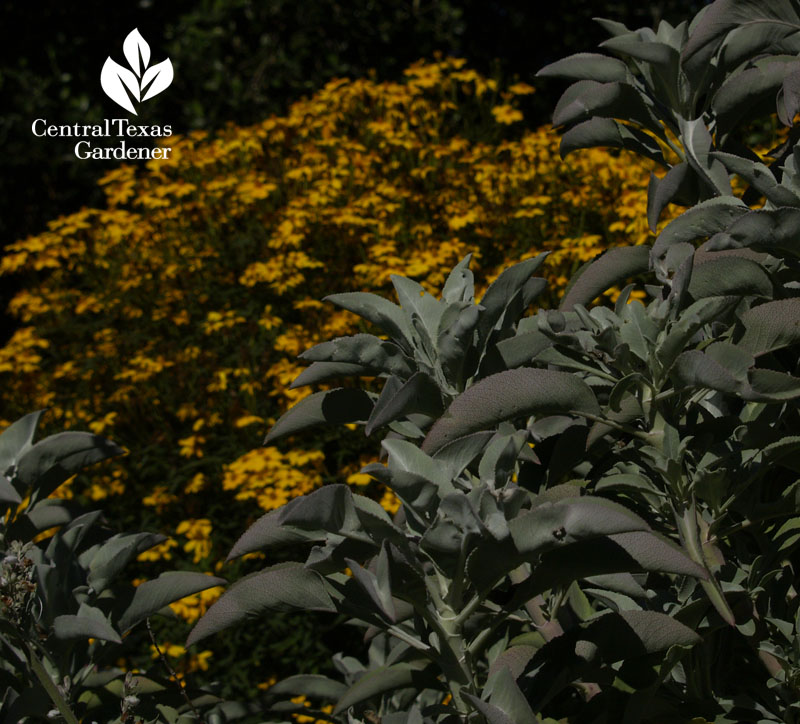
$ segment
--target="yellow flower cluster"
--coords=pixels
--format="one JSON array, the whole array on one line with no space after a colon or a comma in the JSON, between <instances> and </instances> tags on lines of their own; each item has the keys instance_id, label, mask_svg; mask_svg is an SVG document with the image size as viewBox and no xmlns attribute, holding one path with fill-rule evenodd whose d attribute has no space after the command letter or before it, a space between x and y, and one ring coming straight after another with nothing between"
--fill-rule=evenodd
<instances>
[{"instance_id":1,"label":"yellow flower cluster","mask_svg":"<svg viewBox=\"0 0 800 724\"><path fill-rule=\"evenodd\" d=\"M208 558L210 554L212 545L210 538L212 530L212 523L207 519L191 519L182 521L176 528L176 534L185 536L187 540L183 548L186 552L193 554L193 563L198 563Z\"/></svg>"},{"instance_id":2,"label":"yellow flower cluster","mask_svg":"<svg viewBox=\"0 0 800 724\"><path fill-rule=\"evenodd\" d=\"M298 449L289 450L284 454L276 447L262 447L248 452L224 467L222 486L224 490L235 491L235 499L244 501L254 499L263 510L270 510L280 507L292 498L312 491L322 484L321 466L325 455L320 451L309 451Z\"/></svg>"},{"instance_id":3,"label":"yellow flower cluster","mask_svg":"<svg viewBox=\"0 0 800 724\"><path fill-rule=\"evenodd\" d=\"M552 287L544 302L552 302L576 267L609 246L647 241L646 192L650 166L627 154L591 150L560 160L557 135L549 128L527 129L518 100L534 90L522 82L506 88L468 68L461 59L414 64L399 82L335 80L287 112L250 127L229 126L213 134L199 131L166 140L173 155L141 167L121 166L103 177L104 204L55 219L44 232L10 245L0 263L0 275L19 275L22 287L9 307L22 325L0 351L0 408L8 419L48 406L51 429L91 429L123 444L132 454L114 463L123 471L88 484L81 478L71 484L76 494L100 501L128 529L158 528L176 538L144 555L143 560L179 558L188 566L206 565L223 531L242 530L260 511L273 509L329 480L343 480L336 472L346 468L356 486L368 483L354 465L368 448L361 432L308 434L300 447L259 447L268 426L310 390L289 388L302 368L295 356L317 342L363 329L355 316L319 301L330 292L369 291L391 297L390 274L410 275L430 290L440 288L449 269L469 252L482 289L511 261L551 251L545 270ZM215 594L205 592L172 607L188 620L195 620ZM391 511L399 505L390 492L368 488Z\"/></svg>"},{"instance_id":4,"label":"yellow flower cluster","mask_svg":"<svg viewBox=\"0 0 800 724\"><path fill-rule=\"evenodd\" d=\"M174 613L190 624L195 623L221 595L224 589L220 586L217 586L183 598L173 603L169 604Z\"/></svg>"},{"instance_id":5,"label":"yellow flower cluster","mask_svg":"<svg viewBox=\"0 0 800 724\"><path fill-rule=\"evenodd\" d=\"M191 673L199 670L207 672L212 654L211 650L206 650L195 653L189 653L182 645L167 642L159 645L157 649L154 644L150 644L151 656L154 660L162 655L167 659L179 679L183 679L187 673Z\"/></svg>"}]
</instances>

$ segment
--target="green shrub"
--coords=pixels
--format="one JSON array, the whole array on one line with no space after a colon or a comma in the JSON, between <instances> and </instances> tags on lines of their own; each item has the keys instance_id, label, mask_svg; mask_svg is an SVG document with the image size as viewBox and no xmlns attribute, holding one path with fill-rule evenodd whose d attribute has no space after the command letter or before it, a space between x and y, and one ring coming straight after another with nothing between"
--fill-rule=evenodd
<instances>
[{"instance_id":1,"label":"green shrub","mask_svg":"<svg viewBox=\"0 0 800 724\"><path fill-rule=\"evenodd\" d=\"M216 701L212 696L192 702L179 683L141 671L134 676L114 664L126 652L121 639L152 615L179 598L225 582L221 579L190 572L169 572L135 587L119 580L126 566L140 553L164 541L164 536L146 533L114 534L106 527L100 511L84 511L70 501L47 497L67 479L87 466L123 452L121 448L100 437L84 432L62 432L33 443L33 437L42 412L33 413L20 419L0 433L0 503L6 511L0 522L0 679L4 687L0 703L0 718L5 722L62 721L69 724L100 719L105 722L157 721L176 723L179 709L194 713Z\"/></svg>"},{"instance_id":2,"label":"green shrub","mask_svg":"<svg viewBox=\"0 0 800 724\"><path fill-rule=\"evenodd\" d=\"M408 68L401 82L335 81L281 115L252 126L171 138L171 159L141 167L121 166L104 177L105 204L53 220L45 231L11 245L0 262L0 275L21 285L10 307L20 328L0 350L0 417L9 421L33 409L50 408L47 424L105 434L134 452L110 469L64 486L56 494L102 506L119 530L154 530L170 539L142 555L141 575L153 576L162 566L211 572L249 521L328 481L345 479L379 500L386 492L357 471L374 457L374 444L348 430L322 430L291 450L260 446L263 427L310 391L289 386L302 369L295 355L322 339L360 331L359 318L343 309L331 315L319 298L335 289L389 294L391 272L410 276L430 290L440 287L450 267L469 252L480 287L499 274L507 259L552 250L546 262L550 304L573 270L608 246L646 241L651 236L644 218L649 164L596 149L568 166L560 161L552 128L525 130L519 106L533 91L523 83L506 88L466 67L463 61L449 58ZM213 642L209 674L238 684L246 678L240 647L248 650L252 668L263 662L262 681L297 670L318 671L341 644L317 635L310 622L276 616L263 624L271 631L256 643L248 632ZM173 605L185 622L194 623L219 592L213 588ZM173 651L186 632L174 625L162 633ZM398 501L388 492L383 503L391 510Z\"/></svg>"},{"instance_id":3,"label":"green shrub","mask_svg":"<svg viewBox=\"0 0 800 724\"><path fill-rule=\"evenodd\" d=\"M260 518L239 540L229 555L310 547L304 561L277 563L234 583L197 623L186 645L271 610L302 609L343 612L371 644L367 663L343 654L334 660L342 678L293 676L270 689L272 717L307 715L339 723L676 722L699 716L718 722L797 722L800 715L800 617L795 556L800 540L800 382L796 353L800 347L800 192L792 134L769 167L735 140L746 114L771 112L770 90L778 89L778 117L790 125L800 104L787 54L800 52L800 15L795 4L716 1L689 24L633 33L606 21L614 38L604 45L619 58L576 56L545 71L581 79L565 92L555 120L569 125L561 149L611 144L648 154L668 170L650 183L648 216L653 227L668 200L692 207L660 232L652 246L614 248L578 270L555 308L524 315L547 284L531 277L541 258L506 269L476 305L468 256L452 270L438 299L408 278L392 276L399 306L377 296L348 293L328 298L374 325L381 336L363 333L320 343L301 356L312 363L295 382L300 386L353 375L379 378L380 392L350 386L314 392L281 416L267 438L268 442L321 423L359 423L385 433L382 447L389 460L362 471L393 490L403 505L394 517L344 485L328 485ZM743 178L758 210L732 195L729 171ZM632 278L612 307L592 304L605 290Z\"/></svg>"}]
</instances>

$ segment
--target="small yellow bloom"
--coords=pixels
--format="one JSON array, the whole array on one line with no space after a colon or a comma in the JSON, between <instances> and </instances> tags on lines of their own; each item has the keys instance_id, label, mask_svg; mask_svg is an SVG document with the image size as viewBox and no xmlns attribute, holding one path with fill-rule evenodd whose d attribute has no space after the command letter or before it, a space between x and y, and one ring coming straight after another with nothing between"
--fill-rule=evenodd
<instances>
[{"instance_id":1,"label":"small yellow bloom","mask_svg":"<svg viewBox=\"0 0 800 724\"><path fill-rule=\"evenodd\" d=\"M237 428L245 427L256 423L263 424L264 422L263 418L253 415L246 415L237 419L234 423Z\"/></svg>"},{"instance_id":2,"label":"small yellow bloom","mask_svg":"<svg viewBox=\"0 0 800 724\"><path fill-rule=\"evenodd\" d=\"M512 93L516 95L525 95L534 93L535 89L531 86L523 82L519 82L509 87L508 90Z\"/></svg>"},{"instance_id":3,"label":"small yellow bloom","mask_svg":"<svg viewBox=\"0 0 800 724\"><path fill-rule=\"evenodd\" d=\"M520 111L507 104L492 107L491 111L496 121L499 123L507 125L522 120L523 116Z\"/></svg>"}]
</instances>

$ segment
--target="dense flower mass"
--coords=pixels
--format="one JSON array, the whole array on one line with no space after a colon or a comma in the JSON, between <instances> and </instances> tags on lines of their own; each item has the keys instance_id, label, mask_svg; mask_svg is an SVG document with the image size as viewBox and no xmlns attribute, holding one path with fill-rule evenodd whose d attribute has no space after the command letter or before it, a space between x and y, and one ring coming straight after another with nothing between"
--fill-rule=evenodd
<instances>
[{"instance_id":1,"label":"dense flower mass","mask_svg":"<svg viewBox=\"0 0 800 724\"><path fill-rule=\"evenodd\" d=\"M86 485L78 481L60 495L83 495L115 510L124 527L158 529L172 537L141 560L148 566L159 556L207 570L259 509L271 510L344 471L352 485L368 488L368 477L358 474L364 447L358 432L345 437L327 430L297 441L298 447L259 447L267 426L309 390L289 387L302 368L295 355L318 341L359 331L355 316L319 301L328 293L359 290L390 296L392 273L413 277L429 289L440 288L447 270L469 252L484 287L510 259L551 251L546 268L552 299L577 267L611 245L647 241L646 190L650 168L631 156L594 150L574 155L568 167L559 157L557 136L548 128L526 131L518 99L534 90L523 82L504 89L453 59L412 65L401 83L336 80L286 114L247 128L231 126L215 134L196 132L164 140L173 150L169 159L113 169L102 181L107 204L53 220L46 231L11 245L0 265L0 274L21 276L23 288L9 306L21 326L0 351L0 395L5 423L30 410L48 406L52 428L89 428L136 452ZM205 595L175 609L191 621L210 603ZM392 510L398 502L377 488L368 491Z\"/></svg>"}]
</instances>

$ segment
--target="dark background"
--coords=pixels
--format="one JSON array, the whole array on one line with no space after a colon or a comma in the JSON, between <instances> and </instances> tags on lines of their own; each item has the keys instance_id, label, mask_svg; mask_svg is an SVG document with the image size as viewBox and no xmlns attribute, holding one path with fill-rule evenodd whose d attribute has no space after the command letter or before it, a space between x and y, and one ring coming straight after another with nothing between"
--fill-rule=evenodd
<instances>
[{"instance_id":1,"label":"dark background","mask_svg":"<svg viewBox=\"0 0 800 724\"><path fill-rule=\"evenodd\" d=\"M40 116L57 123L86 123L128 115L105 96L99 86L100 70L108 54L123 63L122 41L135 26L150 43L154 62L170 56L176 76L169 90L148 103L149 115L178 131L217 127L228 120L244 125L284 111L293 100L313 92L333 77L366 75L373 69L379 80L398 78L409 63L438 51L464 58L478 71L530 81L537 69L567 53L593 49L606 35L590 19L595 16L612 17L633 28L652 24L662 17L674 21L687 16L692 1L670 0L649 4L591 0L578 0L566 4L511 1L379 0L352 2L332 0L168 0L142 0L138 2L24 3L2 1L0 89L6 108L0 121L2 153L0 238L4 241L38 231L46 220L97 199L92 182L114 162L81 162L72 154L72 143L57 144L32 137L29 124ZM558 89L544 88L533 123L545 122Z\"/></svg>"},{"instance_id":2,"label":"dark background","mask_svg":"<svg viewBox=\"0 0 800 724\"><path fill-rule=\"evenodd\" d=\"M0 250L17 239L41 231L52 217L101 202L96 179L119 161L78 160L72 151L76 140L33 137L30 124L38 117L55 124L92 124L107 118L125 118L129 115L105 96L99 82L101 66L109 55L123 64L122 42L135 26L151 46L153 63L170 57L176 74L170 89L142 105L138 121L170 125L176 134L198 128L213 129L227 122L247 124L284 111L293 100L312 93L332 77L374 75L379 80L397 79L413 60L432 57L434 52L466 58L470 66L493 77L530 82L538 68L567 54L593 49L606 35L590 18L597 16L615 18L632 28L654 25L661 17L676 23L704 3L670 0L648 4L595 0L574 0L565 4L513 0L194 0L143 0L123 2L88 0L78 3L0 1L0 93L5 107L0 122ZM533 126L546 122L563 83L538 83L525 120ZM0 315L14 291L14 280L0 279ZM10 334L10 321L0 316L0 343Z\"/></svg>"}]
</instances>

